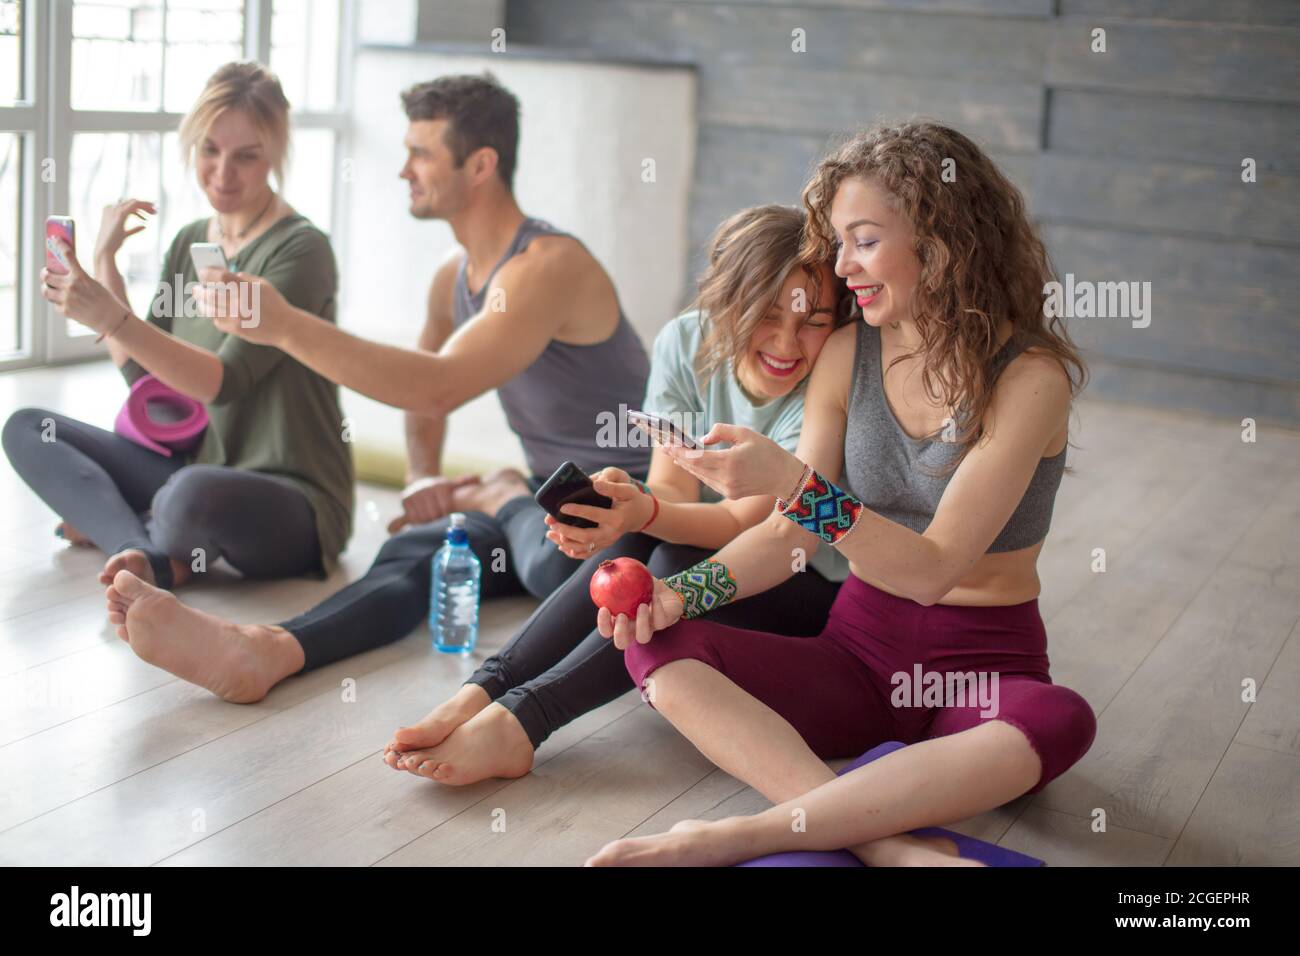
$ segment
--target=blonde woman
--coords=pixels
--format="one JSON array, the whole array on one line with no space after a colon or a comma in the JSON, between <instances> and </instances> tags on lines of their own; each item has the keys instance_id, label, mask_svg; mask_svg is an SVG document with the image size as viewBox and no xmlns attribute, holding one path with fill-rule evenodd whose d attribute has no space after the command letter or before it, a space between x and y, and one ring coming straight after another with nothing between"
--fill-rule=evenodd
<instances>
[{"instance_id":1,"label":"blonde woman","mask_svg":"<svg viewBox=\"0 0 1300 956\"><path fill-rule=\"evenodd\" d=\"M282 184L289 147L289 105L274 74L255 63L230 63L216 71L180 128L181 145L213 214L181 228L165 255L158 292L145 317L134 314L114 258L126 238L146 227L131 223L157 211L153 203L132 198L105 209L94 251L94 278L65 246L69 273L42 272L42 292L62 313L102 335L128 384L147 374L205 406L210 424L193 454L165 457L120 436L44 409L19 409L4 426L3 446L16 471L64 521L55 532L75 543L93 543L109 556L99 580L107 585L123 569L168 590L187 581L200 554L206 566L222 557L247 577L276 577L331 570L350 532L353 472L343 434L336 386L278 350L221 333L183 297L198 280L189 247L198 242L219 243L233 268L263 276L292 303L332 322L338 282L329 239L278 195L270 177Z\"/></svg>"}]
</instances>

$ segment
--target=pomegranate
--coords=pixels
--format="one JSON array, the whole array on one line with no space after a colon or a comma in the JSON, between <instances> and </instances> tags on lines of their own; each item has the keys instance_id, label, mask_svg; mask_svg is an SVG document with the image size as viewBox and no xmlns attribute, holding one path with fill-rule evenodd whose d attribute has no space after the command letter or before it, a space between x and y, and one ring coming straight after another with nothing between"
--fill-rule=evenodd
<instances>
[{"instance_id":1,"label":"pomegranate","mask_svg":"<svg viewBox=\"0 0 1300 956\"><path fill-rule=\"evenodd\" d=\"M599 607L606 607L615 618L621 613L635 620L638 606L651 603L654 590L654 578L642 563L630 557L620 557L615 559L602 561L591 577L589 591L593 602Z\"/></svg>"}]
</instances>

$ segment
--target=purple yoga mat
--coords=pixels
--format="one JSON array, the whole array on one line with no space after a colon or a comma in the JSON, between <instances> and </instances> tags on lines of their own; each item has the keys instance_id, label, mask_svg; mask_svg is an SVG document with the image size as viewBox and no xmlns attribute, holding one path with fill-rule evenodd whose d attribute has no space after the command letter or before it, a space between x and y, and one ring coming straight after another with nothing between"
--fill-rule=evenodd
<instances>
[{"instance_id":1,"label":"purple yoga mat","mask_svg":"<svg viewBox=\"0 0 1300 956\"><path fill-rule=\"evenodd\" d=\"M942 828L927 827L910 831L913 835L946 837L954 841L962 858L978 860L991 867L1032 867L1044 865L1044 861ZM742 867L863 867L862 862L847 850L830 851L800 851L772 854L737 864ZM902 742L891 741L879 745L854 760L839 771L839 776L906 746Z\"/></svg>"}]
</instances>

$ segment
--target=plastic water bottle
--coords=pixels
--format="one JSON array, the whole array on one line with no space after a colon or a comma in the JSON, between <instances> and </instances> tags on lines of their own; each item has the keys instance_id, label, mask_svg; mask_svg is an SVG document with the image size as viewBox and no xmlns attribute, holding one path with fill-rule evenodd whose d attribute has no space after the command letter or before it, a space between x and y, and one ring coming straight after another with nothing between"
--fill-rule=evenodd
<instances>
[{"instance_id":1,"label":"plastic water bottle","mask_svg":"<svg viewBox=\"0 0 1300 956\"><path fill-rule=\"evenodd\" d=\"M430 621L434 649L442 652L467 655L475 649L478 633L478 615L480 596L480 562L470 549L464 513L452 513L445 543L433 557Z\"/></svg>"}]
</instances>

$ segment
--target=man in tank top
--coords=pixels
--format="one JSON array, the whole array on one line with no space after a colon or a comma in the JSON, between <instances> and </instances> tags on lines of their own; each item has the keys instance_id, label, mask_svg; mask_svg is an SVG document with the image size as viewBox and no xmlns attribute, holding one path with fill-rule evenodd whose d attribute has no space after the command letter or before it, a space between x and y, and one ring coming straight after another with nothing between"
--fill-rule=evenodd
<instances>
[{"instance_id":1,"label":"man in tank top","mask_svg":"<svg viewBox=\"0 0 1300 956\"><path fill-rule=\"evenodd\" d=\"M650 369L646 350L623 314L611 278L578 240L520 211L512 192L518 133L518 102L488 75L442 77L402 93L409 122L402 178L410 185L410 213L420 219L446 219L461 247L434 274L418 351L380 344L349 333L291 305L255 276L205 272L203 280L259 284L255 322L245 316L213 319L223 330L276 347L333 382L405 411L409 469L403 514L366 575L294 619L263 629L265 640L245 642L221 619L180 606L152 608L148 600L134 601L133 629L168 625L168 657L156 664L233 702L258 700L283 677L400 639L429 613L431 559L443 543L451 512L465 512L471 547L482 562L482 598L526 591L541 599L555 591L582 562L563 553L546 538L545 513L532 497L542 482L567 459L589 473L611 465L643 480L649 468L650 447L603 447L598 437L609 432L609 417L640 405ZM529 475L510 469L449 480L440 474L446 415L463 403L496 388L509 423L523 444Z\"/></svg>"},{"instance_id":2,"label":"man in tank top","mask_svg":"<svg viewBox=\"0 0 1300 956\"><path fill-rule=\"evenodd\" d=\"M270 342L333 382L407 411L408 483L403 495L404 515L393 526L419 527L435 551L443 528L428 528L454 511L479 514L490 522L470 521L470 542L498 545L504 531L509 564L525 590L545 598L577 565L546 542L542 511L531 496L566 459L590 473L611 465L639 478L649 469L649 447L601 447L602 423L641 402L650 366L645 348L622 312L612 280L579 240L520 210L512 191L518 139L518 101L490 76L460 75L416 85L401 95L409 121L405 142L408 156L400 175L409 185L412 216L447 221L460 245L438 268L430 289L427 320L416 351L372 342L281 304L273 289L262 288L258 323L235 323L232 332L257 341ZM440 473L447 413L493 388L497 391L508 422L522 443L529 475L510 468L451 480ZM489 550L481 555L487 565L495 555Z\"/></svg>"}]
</instances>

